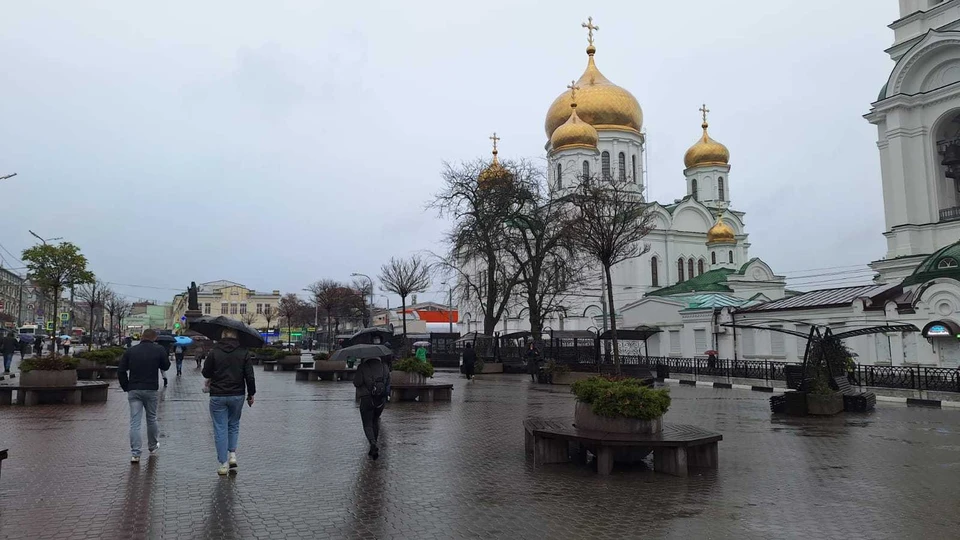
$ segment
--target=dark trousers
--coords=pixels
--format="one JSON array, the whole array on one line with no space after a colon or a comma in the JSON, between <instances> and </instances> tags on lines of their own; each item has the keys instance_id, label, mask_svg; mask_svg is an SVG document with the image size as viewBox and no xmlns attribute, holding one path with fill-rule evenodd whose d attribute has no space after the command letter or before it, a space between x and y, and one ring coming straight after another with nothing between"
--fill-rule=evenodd
<instances>
[{"instance_id":1,"label":"dark trousers","mask_svg":"<svg viewBox=\"0 0 960 540\"><path fill-rule=\"evenodd\" d=\"M464 372L468 380L474 376L475 372L475 363L464 363Z\"/></svg>"},{"instance_id":2,"label":"dark trousers","mask_svg":"<svg viewBox=\"0 0 960 540\"><path fill-rule=\"evenodd\" d=\"M184 354L176 354L175 357L177 373L180 374L182 373L182 366L184 358Z\"/></svg>"},{"instance_id":3,"label":"dark trousers","mask_svg":"<svg viewBox=\"0 0 960 540\"><path fill-rule=\"evenodd\" d=\"M365 396L360 399L359 408L364 432L370 444L373 445L377 444L379 434L380 418L384 408L385 400L375 400L369 396Z\"/></svg>"}]
</instances>

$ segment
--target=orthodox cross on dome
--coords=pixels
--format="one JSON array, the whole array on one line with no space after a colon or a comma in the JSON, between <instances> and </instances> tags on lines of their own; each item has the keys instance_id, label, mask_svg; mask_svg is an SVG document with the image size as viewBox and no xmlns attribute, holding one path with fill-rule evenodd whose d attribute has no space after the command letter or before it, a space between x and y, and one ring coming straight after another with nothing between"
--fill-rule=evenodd
<instances>
[{"instance_id":1,"label":"orthodox cross on dome","mask_svg":"<svg viewBox=\"0 0 960 540\"><path fill-rule=\"evenodd\" d=\"M495 155L498 153L497 144L500 139L501 141L501 138L497 136L496 132L492 133L494 134L488 138L493 141L493 152Z\"/></svg>"},{"instance_id":2,"label":"orthodox cross on dome","mask_svg":"<svg viewBox=\"0 0 960 540\"><path fill-rule=\"evenodd\" d=\"M592 21L592 16L590 16L587 23L582 23L581 26L588 29L588 40L589 46L594 46L594 40L593 33L595 30L599 31L599 26L594 25Z\"/></svg>"},{"instance_id":3,"label":"orthodox cross on dome","mask_svg":"<svg viewBox=\"0 0 960 540\"><path fill-rule=\"evenodd\" d=\"M707 107L705 102L699 110L702 113L703 123L705 126L707 123L707 115L710 111Z\"/></svg>"},{"instance_id":4,"label":"orthodox cross on dome","mask_svg":"<svg viewBox=\"0 0 960 540\"><path fill-rule=\"evenodd\" d=\"M574 108L576 105L576 91L580 89L580 87L576 85L576 81L572 80L570 85L567 85L567 88L570 89L571 95L571 103Z\"/></svg>"}]
</instances>

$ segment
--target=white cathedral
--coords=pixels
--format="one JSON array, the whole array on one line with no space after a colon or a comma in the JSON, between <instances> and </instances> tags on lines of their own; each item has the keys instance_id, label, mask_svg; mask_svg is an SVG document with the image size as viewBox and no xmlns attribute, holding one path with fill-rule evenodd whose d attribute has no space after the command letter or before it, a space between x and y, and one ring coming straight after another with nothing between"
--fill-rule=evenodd
<instances>
[{"instance_id":1,"label":"white cathedral","mask_svg":"<svg viewBox=\"0 0 960 540\"><path fill-rule=\"evenodd\" d=\"M619 328L655 327L661 330L645 343L650 356L699 357L712 348L723 358L795 361L802 358L805 340L784 333L724 326L729 323L775 326L806 333L811 324L829 324L835 332L876 325L910 323L922 331L866 335L846 340L862 363L960 367L960 0L899 0L901 18L891 24L896 39L887 51L896 65L865 119L877 126L888 249L885 257L870 264L876 272L875 284L795 293L786 290L786 281L758 258L750 258L743 212L733 209L730 151L708 135L707 108L703 107L702 135L684 155L685 195L669 205L650 201L657 225L646 239L652 249L641 257L616 265L611 273ZM642 197L645 141L641 106L631 93L608 80L596 66L592 20L584 25L590 34L586 68L582 76L551 104L545 122L550 188L559 193L572 189L583 175L597 172L631 182ZM597 283L573 297L564 311L546 322L552 331L603 329L604 302L597 268ZM530 329L521 305L500 320L497 331L507 333ZM460 306L460 333L480 331L483 323L476 306Z\"/></svg>"}]
</instances>

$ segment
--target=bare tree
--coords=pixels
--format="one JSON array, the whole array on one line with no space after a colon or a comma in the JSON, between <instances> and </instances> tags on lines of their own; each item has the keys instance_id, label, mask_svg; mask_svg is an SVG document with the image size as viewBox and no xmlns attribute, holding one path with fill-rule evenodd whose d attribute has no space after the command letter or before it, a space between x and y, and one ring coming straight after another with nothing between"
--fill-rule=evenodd
<instances>
[{"instance_id":1,"label":"bare tree","mask_svg":"<svg viewBox=\"0 0 960 540\"><path fill-rule=\"evenodd\" d=\"M519 272L518 288L523 295L533 337L537 342L541 339L545 320L553 314L563 312L571 294L575 294L582 282L583 268L583 259L577 256L571 236L570 206L562 199L553 197L546 185L544 175L533 172L518 180L524 182L523 192L528 199L522 205L507 231L511 239L504 244L504 250L508 253Z\"/></svg>"},{"instance_id":2,"label":"bare tree","mask_svg":"<svg viewBox=\"0 0 960 540\"><path fill-rule=\"evenodd\" d=\"M431 265L418 255L414 255L407 259L397 258L391 258L389 262L381 267L381 272L379 276L385 290L401 296L401 311L404 341L407 335L406 312L406 297L412 294L425 291L429 288L431 281Z\"/></svg>"},{"instance_id":3,"label":"bare tree","mask_svg":"<svg viewBox=\"0 0 960 540\"><path fill-rule=\"evenodd\" d=\"M356 313L358 309L362 309L362 299L355 290L338 281L330 279L321 279L306 288L313 294L317 309L324 315L328 347L333 345L332 339L333 331L331 327L331 322L335 323L337 329L339 329L339 322L342 317L349 317Z\"/></svg>"},{"instance_id":4,"label":"bare tree","mask_svg":"<svg viewBox=\"0 0 960 540\"><path fill-rule=\"evenodd\" d=\"M441 216L453 220L453 226L445 237L446 253L437 258L448 273L456 277L458 295L463 302L469 305L476 302L483 314L483 333L492 336L497 323L514 300L512 294L522 278L522 267L504 251L513 239L512 228L530 200L526 187L542 174L534 165L523 161L516 163L507 162L502 164L495 158L492 164L482 159L456 166L445 164L442 174L444 186L431 204Z\"/></svg>"},{"instance_id":5,"label":"bare tree","mask_svg":"<svg viewBox=\"0 0 960 540\"><path fill-rule=\"evenodd\" d=\"M87 304L89 308L89 328L91 340L90 345L92 350L94 343L93 337L96 331L96 313L100 309L101 315L110 291L107 284L98 278L82 286L77 289L76 294L79 299Z\"/></svg>"},{"instance_id":6,"label":"bare tree","mask_svg":"<svg viewBox=\"0 0 960 540\"><path fill-rule=\"evenodd\" d=\"M288 342L292 341L292 327L298 322L303 310L303 301L292 293L288 293L281 298L278 305L277 313L278 317L287 321L288 335Z\"/></svg>"},{"instance_id":7,"label":"bare tree","mask_svg":"<svg viewBox=\"0 0 960 540\"><path fill-rule=\"evenodd\" d=\"M133 305L123 297L114 291L110 291L105 301L104 306L110 317L111 325L110 336L112 336L113 326L114 321L116 321L116 328L118 332L118 337L122 337L123 333L122 328L123 319L127 317L130 313Z\"/></svg>"},{"instance_id":8,"label":"bare tree","mask_svg":"<svg viewBox=\"0 0 960 540\"><path fill-rule=\"evenodd\" d=\"M611 275L611 267L623 261L640 256L648 251L651 246L641 242L654 227L652 214L648 211L649 205L644 202L633 184L618 181L611 177L595 177L583 177L574 193L566 199L571 206L570 225L571 238L578 249L601 264L605 281L610 324L616 370L619 375L621 370Z\"/></svg>"},{"instance_id":9,"label":"bare tree","mask_svg":"<svg viewBox=\"0 0 960 540\"><path fill-rule=\"evenodd\" d=\"M254 312L248 310L245 314L241 315L241 321L246 324L252 326L259 316Z\"/></svg>"},{"instance_id":10,"label":"bare tree","mask_svg":"<svg viewBox=\"0 0 960 540\"><path fill-rule=\"evenodd\" d=\"M361 302L361 313L362 323L364 327L370 326L372 312L373 306L367 304L367 299L372 296L372 282L365 279L353 279L352 286L360 298Z\"/></svg>"},{"instance_id":11,"label":"bare tree","mask_svg":"<svg viewBox=\"0 0 960 540\"><path fill-rule=\"evenodd\" d=\"M277 311L272 309L272 306L269 304L265 304L263 309L263 313L262 315L266 323L266 331L269 332L272 330L272 323L277 317Z\"/></svg>"}]
</instances>

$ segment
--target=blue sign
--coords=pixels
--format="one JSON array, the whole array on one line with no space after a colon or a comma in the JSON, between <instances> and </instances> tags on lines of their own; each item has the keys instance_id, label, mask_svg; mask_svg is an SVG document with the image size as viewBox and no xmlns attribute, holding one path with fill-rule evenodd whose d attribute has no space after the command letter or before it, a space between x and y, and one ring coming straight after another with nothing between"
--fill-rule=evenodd
<instances>
[{"instance_id":1,"label":"blue sign","mask_svg":"<svg viewBox=\"0 0 960 540\"><path fill-rule=\"evenodd\" d=\"M180 319L182 321L186 321L186 317L185 316L181 316Z\"/></svg>"},{"instance_id":2,"label":"blue sign","mask_svg":"<svg viewBox=\"0 0 960 540\"><path fill-rule=\"evenodd\" d=\"M927 337L948 337L952 335L949 329L944 325L940 324L936 324L929 327L926 334Z\"/></svg>"}]
</instances>

